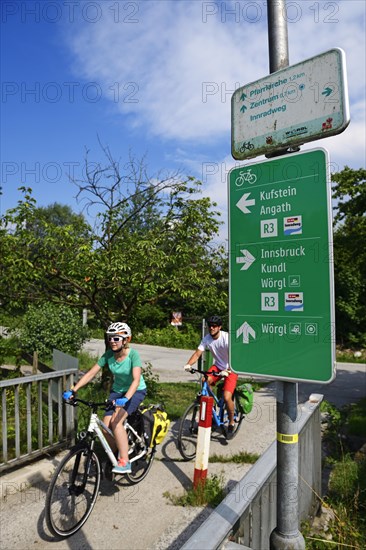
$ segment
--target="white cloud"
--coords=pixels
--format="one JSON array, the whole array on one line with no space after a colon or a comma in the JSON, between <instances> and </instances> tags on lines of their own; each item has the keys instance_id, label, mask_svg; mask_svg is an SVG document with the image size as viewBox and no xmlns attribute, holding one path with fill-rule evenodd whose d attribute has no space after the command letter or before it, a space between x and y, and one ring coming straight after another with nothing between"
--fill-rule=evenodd
<instances>
[{"instance_id":1,"label":"white cloud","mask_svg":"<svg viewBox=\"0 0 366 550\"><path fill-rule=\"evenodd\" d=\"M136 23L114 22L111 13L93 25L86 25L68 38L77 62L77 69L84 78L97 81L107 89L117 81L122 91L128 83L135 83L137 102L129 102L125 92L117 107L121 115L129 114L128 121L136 132L158 137L163 142L169 140L186 150L184 164L192 167L206 161L197 159L199 147L208 155L208 150L225 137L230 148L230 96L235 88L256 80L268 74L268 47L265 2L205 2L187 1L158 1L140 2L138 11L135 15ZM352 121L348 129L341 135L307 145L329 147L341 166L347 163L359 167L365 160L365 4L363 0L339 0L335 2L288 2L288 21L290 64L294 64L335 47L340 47L346 51ZM221 187L212 189L221 197ZM256 17L258 22L250 23Z\"/></svg>"},{"instance_id":2,"label":"white cloud","mask_svg":"<svg viewBox=\"0 0 366 550\"><path fill-rule=\"evenodd\" d=\"M211 18L204 24L202 20L202 2L144 2L140 4L139 23L120 26L105 18L93 26L84 26L77 35L69 37L70 43L77 60L78 69L86 79L101 81L105 89L118 81L121 87L132 81L138 86L138 103L121 102L119 108L122 113L134 113L134 125L147 127L150 132L161 137L188 140L211 139L230 128L230 97L235 88L256 79L267 70L266 50L267 44L265 39L258 40L259 24L249 24L243 28L237 24L224 24L217 18ZM265 28L262 24L260 35L265 36ZM251 46L257 39L257 44L250 53Z\"/></svg>"}]
</instances>

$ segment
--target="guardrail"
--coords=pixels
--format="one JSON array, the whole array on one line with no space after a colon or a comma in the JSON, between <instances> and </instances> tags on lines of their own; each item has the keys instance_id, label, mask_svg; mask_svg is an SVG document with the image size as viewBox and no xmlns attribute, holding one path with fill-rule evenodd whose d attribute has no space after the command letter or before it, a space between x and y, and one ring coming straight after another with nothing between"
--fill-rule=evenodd
<instances>
[{"instance_id":1,"label":"guardrail","mask_svg":"<svg viewBox=\"0 0 366 550\"><path fill-rule=\"evenodd\" d=\"M267 450L198 529L183 546L181 550L192 550L243 549L248 547L254 550L269 550L270 534L276 526L276 442L273 442ZM320 406L323 396L318 395L316 402L307 402L299 407L298 423L299 443L299 487L289 487L289 499L295 489L298 493L299 515L300 521L304 520L315 513L319 504L318 496L321 492L321 451Z\"/></svg>"},{"instance_id":2,"label":"guardrail","mask_svg":"<svg viewBox=\"0 0 366 550\"><path fill-rule=\"evenodd\" d=\"M16 465L20 465L53 450L63 447L70 440L74 423L74 407L62 407L62 392L73 385L74 376L79 372L77 368L68 369L0 381L1 401L2 431L0 454L0 473Z\"/></svg>"}]
</instances>

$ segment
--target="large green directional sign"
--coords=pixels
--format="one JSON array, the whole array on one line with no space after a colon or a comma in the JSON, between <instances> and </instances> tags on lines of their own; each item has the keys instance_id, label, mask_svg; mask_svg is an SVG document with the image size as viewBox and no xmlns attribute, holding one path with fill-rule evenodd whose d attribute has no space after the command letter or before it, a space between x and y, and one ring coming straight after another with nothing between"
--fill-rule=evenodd
<instances>
[{"instance_id":1,"label":"large green directional sign","mask_svg":"<svg viewBox=\"0 0 366 550\"><path fill-rule=\"evenodd\" d=\"M230 361L233 371L283 380L329 382L334 377L335 355L332 240L332 224L328 154L324 149L282 156L272 160L250 164L232 170L229 175L230 306Z\"/></svg>"}]
</instances>

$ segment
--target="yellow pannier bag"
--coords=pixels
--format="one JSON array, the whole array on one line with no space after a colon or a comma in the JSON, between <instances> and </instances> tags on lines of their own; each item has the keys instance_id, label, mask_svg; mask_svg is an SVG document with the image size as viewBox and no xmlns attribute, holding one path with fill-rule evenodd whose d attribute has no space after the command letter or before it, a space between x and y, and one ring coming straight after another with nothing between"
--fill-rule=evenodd
<instances>
[{"instance_id":1,"label":"yellow pannier bag","mask_svg":"<svg viewBox=\"0 0 366 550\"><path fill-rule=\"evenodd\" d=\"M154 447L154 446L162 443L168 432L170 423L166 413L161 405L149 405L148 407L141 410L143 416L145 440L148 442L150 447Z\"/></svg>"}]
</instances>

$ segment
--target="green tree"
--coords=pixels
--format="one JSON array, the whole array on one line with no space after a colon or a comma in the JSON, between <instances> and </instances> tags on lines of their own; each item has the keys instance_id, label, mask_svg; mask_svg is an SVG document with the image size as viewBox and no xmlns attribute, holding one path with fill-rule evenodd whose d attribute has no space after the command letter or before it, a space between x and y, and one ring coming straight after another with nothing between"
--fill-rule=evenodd
<instances>
[{"instance_id":1,"label":"green tree","mask_svg":"<svg viewBox=\"0 0 366 550\"><path fill-rule=\"evenodd\" d=\"M1 271L0 284L0 300L4 311L24 311L28 303L41 303L49 300L73 306L80 305L77 296L77 280L71 287L68 283L68 277L80 268L75 261L79 255L84 255L92 250L92 240L89 234L89 227L82 217L76 215L72 216L67 207L69 217L64 219L62 223L56 224L54 219L48 215L54 210L54 206L38 209L31 188L19 188L23 194L23 199L18 201L18 206L10 210L1 218L0 231L0 242L2 250L0 266ZM64 270L64 279L57 276L58 270Z\"/></svg>"},{"instance_id":2,"label":"green tree","mask_svg":"<svg viewBox=\"0 0 366 550\"><path fill-rule=\"evenodd\" d=\"M366 240L366 169L353 170L346 166L341 172L332 175L333 187L333 198L336 202L334 222L334 262L336 306L336 320L337 342L343 346L349 346L353 348L366 346L366 248L364 244Z\"/></svg>"},{"instance_id":3,"label":"green tree","mask_svg":"<svg viewBox=\"0 0 366 550\"><path fill-rule=\"evenodd\" d=\"M94 235L94 263L91 272L91 279L100 307L100 315L106 323L112 318L121 317L132 320L135 313L147 304L154 305L174 299L176 306L184 306L192 301L203 310L224 306L227 297L226 293L217 294L217 276L225 261L222 247L212 244L219 230L218 212L214 210L215 204L209 198L200 196L202 183L192 177L181 178L179 174L161 174L149 178L144 160L138 161L131 156L122 173L119 164L114 161L108 149L104 149L107 161L106 166L89 169L88 158L86 162L86 181L76 183L79 187L79 197L88 211L97 208L99 222Z\"/></svg>"},{"instance_id":4,"label":"green tree","mask_svg":"<svg viewBox=\"0 0 366 550\"><path fill-rule=\"evenodd\" d=\"M64 205L56 202L45 207L39 207L35 208L34 215L27 223L27 229L36 234L41 238L45 238L48 228L57 227L71 227L75 230L79 231L83 237L87 238L89 233L90 229L83 215L74 213L72 209L69 205Z\"/></svg>"},{"instance_id":5,"label":"green tree","mask_svg":"<svg viewBox=\"0 0 366 550\"><path fill-rule=\"evenodd\" d=\"M17 329L17 333L20 339L21 346L24 351L31 353L34 351L38 351L40 358L44 360L51 359L53 348L74 355L78 352L86 336L86 332L82 325L82 320L78 312L67 307L50 303L45 303L39 306L30 305L23 319L21 324Z\"/></svg>"},{"instance_id":6,"label":"green tree","mask_svg":"<svg viewBox=\"0 0 366 550\"><path fill-rule=\"evenodd\" d=\"M109 149L105 148L106 165L90 164L87 155L85 168L86 180L73 182L78 186L78 199L83 205L84 211L96 217L92 230L81 217L72 218L65 224L57 224L38 209L30 189L23 188L24 198L4 217L0 237L5 253L1 266L4 284L0 282L0 299L8 308L48 301L92 310L104 326L117 318L132 321L145 305L160 307L172 303L184 310L186 305L194 303L196 310L207 311L219 310L226 307L227 293L222 287L218 293L218 285L225 275L226 263L223 247L214 243L220 224L214 202L201 195L201 183L192 177L182 178L178 173L148 177L144 160L136 161L133 157L122 168L111 156Z\"/></svg>"}]
</instances>

